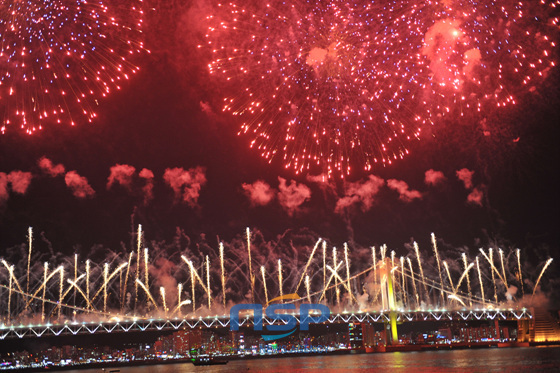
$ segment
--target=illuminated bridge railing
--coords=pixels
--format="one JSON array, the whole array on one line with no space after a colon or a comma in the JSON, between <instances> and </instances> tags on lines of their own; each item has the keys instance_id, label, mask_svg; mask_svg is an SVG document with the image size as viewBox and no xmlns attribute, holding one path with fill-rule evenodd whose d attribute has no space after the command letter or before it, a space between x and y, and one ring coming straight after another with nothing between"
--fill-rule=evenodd
<instances>
[{"instance_id":1,"label":"illuminated bridge railing","mask_svg":"<svg viewBox=\"0 0 560 373\"><path fill-rule=\"evenodd\" d=\"M135 319L115 321L95 322L68 322L60 324L25 325L21 324L9 326L0 325L0 340L15 338L25 338L54 337L64 335L81 335L104 334L127 332L166 331L200 328L204 329L217 328L230 328L230 317L228 315L178 319ZM459 310L397 311L397 321L404 322L441 321L509 320L513 321L533 318L528 309L524 309L466 310ZM323 323L384 323L389 322L389 311L383 312L341 313L333 314ZM240 318L239 323L240 327L252 327L254 323L253 317L246 316ZM288 322L263 316L263 326ZM299 324L302 320L298 314L293 314ZM313 315L309 315L307 322L314 323Z\"/></svg>"}]
</instances>

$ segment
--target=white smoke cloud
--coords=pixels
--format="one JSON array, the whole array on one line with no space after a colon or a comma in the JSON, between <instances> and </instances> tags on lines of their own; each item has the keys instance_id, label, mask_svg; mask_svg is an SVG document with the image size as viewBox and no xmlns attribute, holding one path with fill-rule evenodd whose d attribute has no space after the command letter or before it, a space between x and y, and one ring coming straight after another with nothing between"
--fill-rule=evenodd
<instances>
[{"instance_id":1,"label":"white smoke cloud","mask_svg":"<svg viewBox=\"0 0 560 373\"><path fill-rule=\"evenodd\" d=\"M481 187L475 187L468 196L467 198L467 202L471 204L482 206L483 204L482 199L483 201L484 194L483 189L482 191Z\"/></svg>"},{"instance_id":2,"label":"white smoke cloud","mask_svg":"<svg viewBox=\"0 0 560 373\"><path fill-rule=\"evenodd\" d=\"M164 178L165 182L173 189L176 198L186 202L189 206L194 207L198 206L198 200L202 187L206 184L207 180L205 174L205 170L201 167L197 167L186 170L182 168L165 169Z\"/></svg>"},{"instance_id":3,"label":"white smoke cloud","mask_svg":"<svg viewBox=\"0 0 560 373\"><path fill-rule=\"evenodd\" d=\"M2 204L6 202L9 198L8 182L8 178L6 174L2 172L0 172L0 204Z\"/></svg>"},{"instance_id":4,"label":"white smoke cloud","mask_svg":"<svg viewBox=\"0 0 560 373\"><path fill-rule=\"evenodd\" d=\"M75 171L69 171L65 176L65 182L68 187L72 192L75 197L81 199L90 198L94 196L95 192L89 184L87 178L81 176Z\"/></svg>"},{"instance_id":5,"label":"white smoke cloud","mask_svg":"<svg viewBox=\"0 0 560 373\"><path fill-rule=\"evenodd\" d=\"M340 214L352 206L359 206L362 211L368 211L373 205L375 196L376 196L380 189L385 183L383 179L373 175L369 175L368 179L364 182L346 183L344 187L345 189L344 196L337 201L335 208L335 212Z\"/></svg>"},{"instance_id":6,"label":"white smoke cloud","mask_svg":"<svg viewBox=\"0 0 560 373\"><path fill-rule=\"evenodd\" d=\"M270 203L274 199L277 192L267 183L261 180L258 180L251 184L244 183L242 186L246 196L248 197L252 206L264 206Z\"/></svg>"},{"instance_id":7,"label":"white smoke cloud","mask_svg":"<svg viewBox=\"0 0 560 373\"><path fill-rule=\"evenodd\" d=\"M416 199L422 199L422 194L418 191L414 190L410 190L408 185L406 182L393 179L387 180L387 186L391 189L397 191L399 194L399 199L405 202L410 202Z\"/></svg>"},{"instance_id":8,"label":"white smoke cloud","mask_svg":"<svg viewBox=\"0 0 560 373\"><path fill-rule=\"evenodd\" d=\"M131 190L133 179L134 174L136 170L135 167L129 165L123 164L117 164L111 167L110 171L110 175L108 178L107 189L110 189L114 184L118 184L124 187L129 190Z\"/></svg>"},{"instance_id":9,"label":"white smoke cloud","mask_svg":"<svg viewBox=\"0 0 560 373\"><path fill-rule=\"evenodd\" d=\"M147 205L153 198L154 179L154 175L152 171L148 169L144 168L139 172L139 177L145 181L145 183L142 189L144 197L144 204Z\"/></svg>"},{"instance_id":10,"label":"white smoke cloud","mask_svg":"<svg viewBox=\"0 0 560 373\"><path fill-rule=\"evenodd\" d=\"M39 159L38 164L41 170L46 174L52 177L60 176L64 174L65 173L65 169L64 165L60 164L54 165L52 161L45 157L43 157Z\"/></svg>"},{"instance_id":11,"label":"white smoke cloud","mask_svg":"<svg viewBox=\"0 0 560 373\"><path fill-rule=\"evenodd\" d=\"M443 173L443 172L430 169L425 172L425 176L424 183L429 186L434 186L439 185L445 182L447 179Z\"/></svg>"},{"instance_id":12,"label":"white smoke cloud","mask_svg":"<svg viewBox=\"0 0 560 373\"><path fill-rule=\"evenodd\" d=\"M31 182L33 175L29 172L13 171L8 174L7 178L11 186L12 191L19 194L25 194Z\"/></svg>"},{"instance_id":13,"label":"white smoke cloud","mask_svg":"<svg viewBox=\"0 0 560 373\"><path fill-rule=\"evenodd\" d=\"M468 168L463 168L463 169L456 171L456 175L460 181L461 180L464 184L465 188L469 190L473 188L473 183L472 179L474 172L467 169Z\"/></svg>"},{"instance_id":14,"label":"white smoke cloud","mask_svg":"<svg viewBox=\"0 0 560 373\"><path fill-rule=\"evenodd\" d=\"M310 199L311 195L311 190L306 185L302 184L298 184L293 180L291 180L290 185L287 185L286 180L278 176L279 184L279 189L278 200L280 204L289 215L291 216L298 211L301 205L306 201Z\"/></svg>"}]
</instances>

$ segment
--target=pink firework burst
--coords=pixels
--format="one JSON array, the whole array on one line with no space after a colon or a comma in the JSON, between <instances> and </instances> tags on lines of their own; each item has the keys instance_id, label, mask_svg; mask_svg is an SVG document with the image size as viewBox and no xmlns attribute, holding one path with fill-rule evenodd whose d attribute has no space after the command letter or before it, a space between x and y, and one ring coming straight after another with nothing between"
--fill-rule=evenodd
<instances>
[{"instance_id":1,"label":"pink firework burst","mask_svg":"<svg viewBox=\"0 0 560 373\"><path fill-rule=\"evenodd\" d=\"M142 0L118 1L54 0L22 1L0 1L0 34L2 42L0 53L0 117L2 121L0 128L2 133L13 127L18 127L30 134L49 124L65 123L73 125L83 121L91 122L96 116L95 109L98 104L98 98L107 96L113 89L119 89L122 82L139 69L129 61L129 57L143 49L141 33L143 19Z\"/></svg>"},{"instance_id":2,"label":"pink firework burst","mask_svg":"<svg viewBox=\"0 0 560 373\"><path fill-rule=\"evenodd\" d=\"M251 144L266 160L281 158L285 167L299 173L315 171L343 177L357 167L369 171L376 165L387 165L408 154L407 144L420 137L421 130L448 113L484 111L486 102L499 107L514 103L516 92L531 90L531 83L555 65L551 57L555 42L544 32L548 24L533 13L557 4L527 4L517 1L494 1L454 0L409 2L403 0L381 1L278 1L233 3L216 4L208 20L207 43L213 55L209 65L210 73L222 82L225 94L223 110L241 117L241 132L251 137Z\"/></svg>"}]
</instances>

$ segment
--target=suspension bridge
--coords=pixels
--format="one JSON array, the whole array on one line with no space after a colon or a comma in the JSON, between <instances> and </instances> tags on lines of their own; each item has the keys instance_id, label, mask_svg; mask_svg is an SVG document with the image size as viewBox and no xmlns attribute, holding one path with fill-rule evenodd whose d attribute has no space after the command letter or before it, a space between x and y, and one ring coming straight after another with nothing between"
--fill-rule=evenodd
<instances>
[{"instance_id":1,"label":"suspension bridge","mask_svg":"<svg viewBox=\"0 0 560 373\"><path fill-rule=\"evenodd\" d=\"M510 281L518 281L523 292L520 256L517 250L517 270L506 264L502 250L498 250L499 260L495 260L492 249L480 250L480 255L470 262L464 253L459 266L462 270L454 281L449 264L440 258L436 240L432 234L433 259L431 266L423 263L418 245L414 243L414 253L398 258L384 246L371 248L371 260L364 270L351 262L351 251L345 243L341 254L335 247L328 251L326 241L318 239L303 267L283 267L282 259L277 260L276 267L261 265L260 270L253 270L256 263L251 257L251 232L247 228L244 263L232 267L233 259L227 259L224 244L219 244L219 266L212 266L208 254L199 262L185 254L177 265L186 274L185 281L177 280L177 288L158 286L158 278L150 274L151 263L148 249L144 248L143 233L139 225L137 236L137 250L122 258L100 264L88 260L80 262L77 255L51 271L49 262L44 263L40 272L31 261L33 230L29 230L29 253L26 271L17 271L16 266L2 259L0 291L0 340L69 335L84 335L205 328L229 328L232 322L229 313L231 306L241 303L271 303L270 296L277 295L282 302L323 304L329 307L331 313L322 323L381 323L389 325L393 340L398 340L397 325L401 323L431 321L476 321L487 320L528 322L534 318L531 311L507 293ZM240 279L246 280L241 299L227 298L232 283L240 285ZM255 325L255 315L247 314L238 322L242 326ZM286 323L284 319L263 316L263 325ZM298 312L291 312L298 323L306 322ZM296 295L290 300L285 300L285 294ZM551 260L542 269L538 282ZM190 291L185 291L184 285L190 285ZM237 251L234 256L241 257Z\"/></svg>"}]
</instances>

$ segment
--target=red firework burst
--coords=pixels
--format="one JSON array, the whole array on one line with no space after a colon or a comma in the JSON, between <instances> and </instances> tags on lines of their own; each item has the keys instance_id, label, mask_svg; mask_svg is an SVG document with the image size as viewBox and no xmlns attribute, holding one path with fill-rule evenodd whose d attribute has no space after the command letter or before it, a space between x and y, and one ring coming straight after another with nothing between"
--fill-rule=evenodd
<instances>
[{"instance_id":1,"label":"red firework burst","mask_svg":"<svg viewBox=\"0 0 560 373\"><path fill-rule=\"evenodd\" d=\"M2 133L12 127L18 127L30 134L50 123L67 123L72 125L83 120L90 121L96 117L95 108L100 97L104 97L114 89L120 89L120 83L138 70L127 58L143 49L141 38L142 18L142 0L118 1L54 0L22 1L0 1L0 34L2 42L0 53L0 114L2 122L0 129Z\"/></svg>"},{"instance_id":2,"label":"red firework burst","mask_svg":"<svg viewBox=\"0 0 560 373\"><path fill-rule=\"evenodd\" d=\"M223 110L242 117L241 132L252 136L252 144L268 161L281 156L285 166L299 173L318 170L329 175L348 175L355 165L368 171L376 164L387 165L407 154L407 143L419 137L422 127L432 124L448 112L481 111L489 101L496 107L513 103L520 84L528 90L533 79L546 73L555 64L550 57L554 42L534 24L530 14L534 7L518 1L424 1L412 3L403 0L383 1L277 1L241 5L235 2L217 5L208 20L207 42L214 54L209 66L211 74L224 81L224 91L229 93L224 100Z\"/></svg>"}]
</instances>

